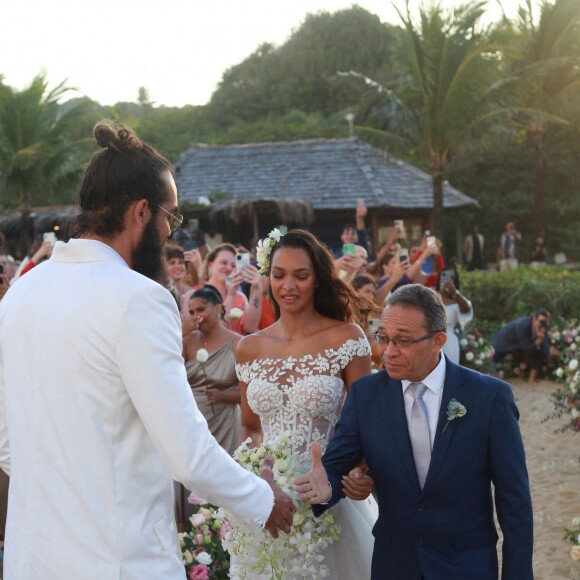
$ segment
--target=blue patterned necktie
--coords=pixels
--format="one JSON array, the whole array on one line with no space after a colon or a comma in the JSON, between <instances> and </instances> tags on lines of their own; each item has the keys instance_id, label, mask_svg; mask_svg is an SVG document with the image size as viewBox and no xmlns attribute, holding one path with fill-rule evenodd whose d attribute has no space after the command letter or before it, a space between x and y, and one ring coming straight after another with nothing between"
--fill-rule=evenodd
<instances>
[{"instance_id":1,"label":"blue patterned necktie","mask_svg":"<svg viewBox=\"0 0 580 580\"><path fill-rule=\"evenodd\" d=\"M431 455L431 447L428 414L427 409L423 400L423 396L427 388L423 383L411 383L408 387L414 399L411 414L410 434L415 464L418 477L421 489L423 489L429 467Z\"/></svg>"}]
</instances>

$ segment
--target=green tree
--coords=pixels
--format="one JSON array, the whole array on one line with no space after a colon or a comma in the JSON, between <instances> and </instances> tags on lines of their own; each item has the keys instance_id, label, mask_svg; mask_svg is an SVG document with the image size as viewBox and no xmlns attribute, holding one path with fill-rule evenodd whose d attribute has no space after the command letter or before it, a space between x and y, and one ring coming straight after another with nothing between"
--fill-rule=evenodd
<instances>
[{"instance_id":1,"label":"green tree","mask_svg":"<svg viewBox=\"0 0 580 580\"><path fill-rule=\"evenodd\" d=\"M398 12L405 27L393 59L397 78L391 90L363 75L356 74L370 87L372 97L363 103L357 116L357 124L363 123L387 138L387 142L395 145L423 158L432 173L434 209L432 229L441 237L443 232L443 186L444 174L451 160L473 135L479 125L487 121L499 111L493 109L493 83L498 77L498 48L492 41L488 30L479 25L485 1L459 7L448 13L435 4L420 8L417 20L413 20L408 3L406 13Z\"/></svg>"},{"instance_id":2,"label":"green tree","mask_svg":"<svg viewBox=\"0 0 580 580\"><path fill-rule=\"evenodd\" d=\"M544 230L546 169L544 148L548 131L558 125L571 126L580 119L580 2L576 0L557 0L553 3L546 1L541 2L539 21L535 21L531 0L527 0L525 6L520 7L517 21L512 21L504 17L502 25L511 36L510 49L507 53L502 91L507 95L506 106L513 104L517 109L510 118L516 128L525 131L533 150L534 162L534 210L533 219L537 233ZM563 132L559 129L560 138Z\"/></svg>"},{"instance_id":3,"label":"green tree","mask_svg":"<svg viewBox=\"0 0 580 580\"><path fill-rule=\"evenodd\" d=\"M62 83L50 91L44 74L34 78L30 86L19 91L0 83L0 189L5 207L17 207L21 212L21 251L26 254L30 240L30 211L33 204L52 202L62 199L63 191L70 191L88 152L94 146L91 138L78 136L85 133L83 125L91 127L87 120L91 110L91 100L81 99L65 106L59 105L59 101L69 89Z\"/></svg>"}]
</instances>

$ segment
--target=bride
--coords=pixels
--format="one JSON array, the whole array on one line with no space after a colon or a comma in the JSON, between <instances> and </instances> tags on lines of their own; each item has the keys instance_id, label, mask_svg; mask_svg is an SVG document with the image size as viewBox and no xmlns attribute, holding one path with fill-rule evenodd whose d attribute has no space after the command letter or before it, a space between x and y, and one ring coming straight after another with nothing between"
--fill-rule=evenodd
<instances>
[{"instance_id":1,"label":"bride","mask_svg":"<svg viewBox=\"0 0 580 580\"><path fill-rule=\"evenodd\" d=\"M272 325L239 341L236 354L238 377L241 381L242 439L251 438L250 447L275 441L283 433L289 440L292 453L306 473L312 463L310 442L318 441L323 453L332 435L347 391L352 382L370 372L370 347L361 328L351 322L358 306L355 292L337 276L330 253L311 233L301 230L293 230L284 235L276 229L258 246L258 262L269 276L271 300L278 320ZM339 540L326 549L323 564L329 568L331 579L369 578L373 544L372 527L377 516L376 504L372 498L364 501L346 501L337 506L337 521L342 529ZM359 470L356 479L352 473L346 480L343 490L348 497L362 499L369 495L372 485L370 477L362 475ZM245 577L239 561L232 557L231 578Z\"/></svg>"}]
</instances>

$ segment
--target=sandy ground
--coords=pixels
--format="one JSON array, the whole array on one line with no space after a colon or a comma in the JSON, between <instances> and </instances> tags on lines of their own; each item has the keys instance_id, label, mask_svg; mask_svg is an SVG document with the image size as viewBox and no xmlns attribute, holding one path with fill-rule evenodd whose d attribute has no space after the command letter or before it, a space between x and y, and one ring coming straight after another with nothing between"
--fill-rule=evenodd
<instances>
[{"instance_id":1,"label":"sandy ground","mask_svg":"<svg viewBox=\"0 0 580 580\"><path fill-rule=\"evenodd\" d=\"M580 562L574 562L570 557L571 544L563 540L563 527L571 528L572 517L580 517L580 434L570 431L555 433L555 429L566 423L569 418L541 422L544 417L553 411L550 394L557 389L557 384L547 381L530 384L514 379L511 383L520 413L520 425L526 451L534 513L534 553L533 566L536 580L580 580Z\"/></svg>"}]
</instances>

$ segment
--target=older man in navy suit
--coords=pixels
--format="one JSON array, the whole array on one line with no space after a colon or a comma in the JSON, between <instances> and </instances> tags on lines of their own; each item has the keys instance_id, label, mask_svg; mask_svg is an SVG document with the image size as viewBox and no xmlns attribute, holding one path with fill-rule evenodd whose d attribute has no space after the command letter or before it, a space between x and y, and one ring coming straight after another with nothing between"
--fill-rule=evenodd
<instances>
[{"instance_id":1,"label":"older man in navy suit","mask_svg":"<svg viewBox=\"0 0 580 580\"><path fill-rule=\"evenodd\" d=\"M494 519L494 501L503 536L502 555L502 580L532 580L533 516L524 449L518 424L519 415L510 386L504 382L455 365L439 353L445 341L446 318L444 306L438 293L419 285L406 285L392 294L382 315L377 337L385 370L358 380L351 387L333 438L321 463L319 447L313 443L313 469L295 482L302 498L311 500L318 515L342 498L343 477L364 457L374 478L379 506L379 516L373 531L375 538L372 568L372 580L498 580L497 534Z\"/></svg>"}]
</instances>

